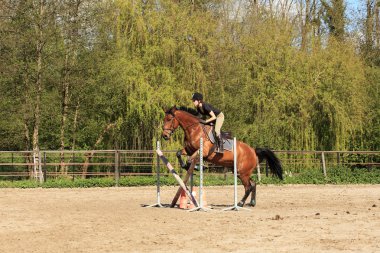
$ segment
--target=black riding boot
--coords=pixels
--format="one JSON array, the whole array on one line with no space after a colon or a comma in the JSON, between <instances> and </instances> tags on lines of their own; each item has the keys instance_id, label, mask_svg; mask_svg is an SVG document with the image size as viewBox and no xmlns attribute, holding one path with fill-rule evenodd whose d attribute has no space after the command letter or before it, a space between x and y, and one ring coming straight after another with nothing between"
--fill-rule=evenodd
<instances>
[{"instance_id":1,"label":"black riding boot","mask_svg":"<svg viewBox=\"0 0 380 253\"><path fill-rule=\"evenodd\" d=\"M217 153L222 153L224 152L223 147L223 140L221 136L218 136L217 139L217 147L218 145L216 152Z\"/></svg>"}]
</instances>

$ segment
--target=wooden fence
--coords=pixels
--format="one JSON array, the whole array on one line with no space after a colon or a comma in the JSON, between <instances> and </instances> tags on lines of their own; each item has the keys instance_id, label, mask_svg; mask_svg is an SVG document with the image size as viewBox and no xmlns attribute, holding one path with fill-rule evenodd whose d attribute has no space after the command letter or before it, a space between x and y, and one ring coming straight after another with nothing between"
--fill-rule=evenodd
<instances>
[{"instance_id":1,"label":"wooden fence","mask_svg":"<svg viewBox=\"0 0 380 253\"><path fill-rule=\"evenodd\" d=\"M101 150L79 151L53 151L48 150L39 152L27 151L0 151L0 179L15 180L30 178L34 178L42 182L48 178L65 177L84 177L105 176L119 178L122 176L147 175L155 174L157 160L156 155L154 150ZM314 169L319 169L326 177L328 169L337 167L356 168L363 168L370 169L380 167L380 151L282 151L274 151L282 162L285 173L298 173L303 170ZM223 168L206 164L206 173L232 173ZM179 168L175 155L175 151L165 151L165 154L175 167ZM268 176L268 170L266 164L261 164L262 172ZM166 174L166 170L162 166L162 172Z\"/></svg>"}]
</instances>

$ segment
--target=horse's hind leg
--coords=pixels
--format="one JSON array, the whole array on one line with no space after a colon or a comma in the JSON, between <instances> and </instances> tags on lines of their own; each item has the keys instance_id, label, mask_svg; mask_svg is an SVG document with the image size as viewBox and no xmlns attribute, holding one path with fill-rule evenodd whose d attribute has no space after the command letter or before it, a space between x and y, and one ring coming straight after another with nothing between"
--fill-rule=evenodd
<instances>
[{"instance_id":1,"label":"horse's hind leg","mask_svg":"<svg viewBox=\"0 0 380 253\"><path fill-rule=\"evenodd\" d=\"M251 189L251 200L249 204L247 204L253 207L256 205L256 182L255 182L251 180L250 179Z\"/></svg>"},{"instance_id":2,"label":"horse's hind leg","mask_svg":"<svg viewBox=\"0 0 380 253\"><path fill-rule=\"evenodd\" d=\"M238 206L242 207L242 205L243 207L245 202L252 190L252 185L251 185L249 177L245 177L239 176L239 177L241 180L243 184L245 189L245 193L242 199L238 204Z\"/></svg>"}]
</instances>

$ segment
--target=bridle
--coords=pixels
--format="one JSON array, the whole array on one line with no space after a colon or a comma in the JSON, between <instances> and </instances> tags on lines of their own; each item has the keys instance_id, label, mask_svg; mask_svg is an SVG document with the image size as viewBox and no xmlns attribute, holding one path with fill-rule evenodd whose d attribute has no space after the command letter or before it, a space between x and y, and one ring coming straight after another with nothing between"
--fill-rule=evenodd
<instances>
[{"instance_id":1,"label":"bridle","mask_svg":"<svg viewBox=\"0 0 380 253\"><path fill-rule=\"evenodd\" d=\"M174 113L170 112L168 112L166 113L172 115L170 128L164 128L163 126L163 131L169 131L169 136L171 136L174 132L177 129L174 126L174 119L175 119L180 123L181 123L178 118L175 117ZM199 122L195 122L195 123L189 125L184 128L184 132L185 131L189 128L195 125L195 124L199 124Z\"/></svg>"},{"instance_id":2,"label":"bridle","mask_svg":"<svg viewBox=\"0 0 380 253\"><path fill-rule=\"evenodd\" d=\"M171 114L173 116L171 120L170 119L171 123L170 128L164 128L163 126L163 131L169 131L169 136L171 136L174 132L175 131L174 124L175 115L172 114L172 113L168 113Z\"/></svg>"}]
</instances>

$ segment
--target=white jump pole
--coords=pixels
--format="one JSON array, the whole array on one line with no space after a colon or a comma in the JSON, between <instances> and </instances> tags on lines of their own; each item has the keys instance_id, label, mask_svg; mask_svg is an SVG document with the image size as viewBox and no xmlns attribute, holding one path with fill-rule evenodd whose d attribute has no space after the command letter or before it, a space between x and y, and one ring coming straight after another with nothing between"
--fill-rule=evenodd
<instances>
[{"instance_id":1,"label":"white jump pole","mask_svg":"<svg viewBox=\"0 0 380 253\"><path fill-rule=\"evenodd\" d=\"M156 173L157 181L156 179L157 193L157 200L156 204L154 204L146 206L147 207L163 207L161 203L160 194L160 165L159 156L157 155ZM157 141L157 150L160 150L160 143L161 142Z\"/></svg>"},{"instance_id":2,"label":"white jump pole","mask_svg":"<svg viewBox=\"0 0 380 253\"><path fill-rule=\"evenodd\" d=\"M236 141L236 137L234 137L233 142L233 148L234 172L234 206L227 208L226 208L221 211L238 211L243 209L244 210L249 210L251 209L244 208L237 205L238 204L237 195L237 152Z\"/></svg>"},{"instance_id":3,"label":"white jump pole","mask_svg":"<svg viewBox=\"0 0 380 253\"><path fill-rule=\"evenodd\" d=\"M198 211L207 211L212 210L203 206L204 202L203 204L203 138L200 138L200 142L199 157L199 171L200 177L199 182L199 206L189 210L189 212Z\"/></svg>"}]
</instances>

